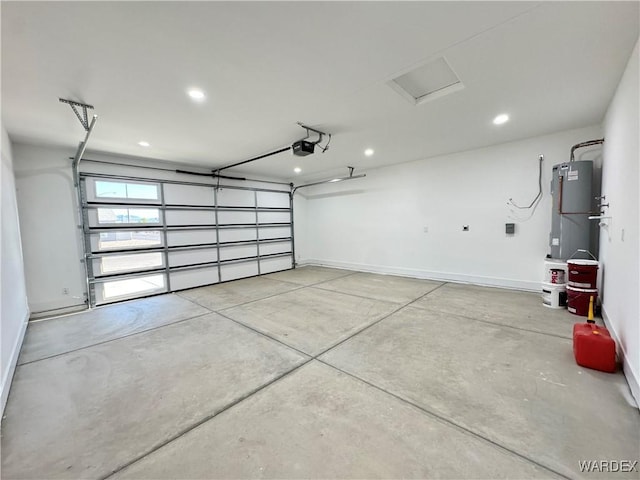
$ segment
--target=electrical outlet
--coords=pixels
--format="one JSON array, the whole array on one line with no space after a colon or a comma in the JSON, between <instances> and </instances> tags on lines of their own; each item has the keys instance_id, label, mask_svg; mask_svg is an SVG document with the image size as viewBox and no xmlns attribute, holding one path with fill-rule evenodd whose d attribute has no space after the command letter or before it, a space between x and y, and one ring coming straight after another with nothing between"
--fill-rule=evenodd
<instances>
[{"instance_id":1,"label":"electrical outlet","mask_svg":"<svg viewBox=\"0 0 640 480\"><path fill-rule=\"evenodd\" d=\"M463 226L462 230L465 231L469 231L469 225L463 225Z\"/></svg>"},{"instance_id":2,"label":"electrical outlet","mask_svg":"<svg viewBox=\"0 0 640 480\"><path fill-rule=\"evenodd\" d=\"M428 233L428 227L426 226L423 227L423 232L426 233Z\"/></svg>"},{"instance_id":3,"label":"electrical outlet","mask_svg":"<svg viewBox=\"0 0 640 480\"><path fill-rule=\"evenodd\" d=\"M64 295L69 295L69 289L65 287L65 288L62 289L63 296Z\"/></svg>"}]
</instances>

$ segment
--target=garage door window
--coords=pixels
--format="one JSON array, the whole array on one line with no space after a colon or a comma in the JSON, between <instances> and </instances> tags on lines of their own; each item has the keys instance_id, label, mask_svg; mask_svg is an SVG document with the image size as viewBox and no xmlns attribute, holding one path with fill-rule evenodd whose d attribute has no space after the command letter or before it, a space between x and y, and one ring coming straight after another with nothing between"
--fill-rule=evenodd
<instances>
[{"instance_id":1,"label":"garage door window","mask_svg":"<svg viewBox=\"0 0 640 480\"><path fill-rule=\"evenodd\" d=\"M97 209L98 215L98 224L102 225L121 224L160 224L160 214L158 209L138 208L118 208L102 207Z\"/></svg>"},{"instance_id":2,"label":"garage door window","mask_svg":"<svg viewBox=\"0 0 640 480\"><path fill-rule=\"evenodd\" d=\"M143 296L166 291L164 275L160 274L151 275L125 279L121 280L112 280L101 282L96 284L96 299L98 303L103 303L110 302Z\"/></svg>"},{"instance_id":3,"label":"garage door window","mask_svg":"<svg viewBox=\"0 0 640 480\"><path fill-rule=\"evenodd\" d=\"M92 236L92 251L105 251L124 250L146 248L155 248L163 246L162 235L161 231L154 230L130 231L123 231L118 230L114 231L102 232Z\"/></svg>"},{"instance_id":4,"label":"garage door window","mask_svg":"<svg viewBox=\"0 0 640 480\"><path fill-rule=\"evenodd\" d=\"M120 255L110 255L99 257L93 269L97 268L99 275L110 275L125 272L151 270L164 267L163 254L160 252L154 252L150 253L144 253Z\"/></svg>"},{"instance_id":5,"label":"garage door window","mask_svg":"<svg viewBox=\"0 0 640 480\"><path fill-rule=\"evenodd\" d=\"M95 199L122 199L145 200L159 200L158 184L135 183L110 181L105 180L97 180L94 182L95 190Z\"/></svg>"}]
</instances>

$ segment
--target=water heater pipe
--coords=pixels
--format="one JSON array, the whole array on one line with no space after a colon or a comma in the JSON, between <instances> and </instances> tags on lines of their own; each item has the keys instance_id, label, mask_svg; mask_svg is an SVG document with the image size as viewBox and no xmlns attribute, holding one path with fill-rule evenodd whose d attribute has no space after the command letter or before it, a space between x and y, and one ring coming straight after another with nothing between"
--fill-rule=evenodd
<instances>
[{"instance_id":1,"label":"water heater pipe","mask_svg":"<svg viewBox=\"0 0 640 480\"><path fill-rule=\"evenodd\" d=\"M604 143L604 138L600 139L599 139L582 142L575 145L571 148L570 157L570 162L573 162L575 160L574 155L575 150L579 148L595 145Z\"/></svg>"}]
</instances>

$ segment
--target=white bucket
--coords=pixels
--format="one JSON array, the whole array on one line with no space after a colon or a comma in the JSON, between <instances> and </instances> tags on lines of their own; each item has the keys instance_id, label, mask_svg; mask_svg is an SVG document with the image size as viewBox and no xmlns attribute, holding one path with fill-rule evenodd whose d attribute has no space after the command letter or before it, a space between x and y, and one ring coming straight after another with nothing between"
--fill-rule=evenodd
<instances>
[{"instance_id":1,"label":"white bucket","mask_svg":"<svg viewBox=\"0 0 640 480\"><path fill-rule=\"evenodd\" d=\"M567 263L559 260L547 259L549 260L545 260L545 271L544 282L561 284L565 282L568 275L568 270ZM561 269L562 273L560 271Z\"/></svg>"},{"instance_id":2,"label":"white bucket","mask_svg":"<svg viewBox=\"0 0 640 480\"><path fill-rule=\"evenodd\" d=\"M566 306L567 300L566 284L558 284L547 282L542 282L542 295L543 305L550 308L563 308Z\"/></svg>"}]
</instances>

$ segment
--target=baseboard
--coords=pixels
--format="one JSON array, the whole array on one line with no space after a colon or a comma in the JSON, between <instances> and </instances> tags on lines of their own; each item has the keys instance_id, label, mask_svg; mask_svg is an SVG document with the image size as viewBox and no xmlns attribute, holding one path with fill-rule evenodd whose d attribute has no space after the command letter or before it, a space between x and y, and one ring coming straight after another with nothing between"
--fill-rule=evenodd
<instances>
[{"instance_id":1,"label":"baseboard","mask_svg":"<svg viewBox=\"0 0 640 480\"><path fill-rule=\"evenodd\" d=\"M618 357L623 367L624 374L637 407L640 408L640 380L638 372L634 371L634 368L629 361L629 357L621 341L617 331L606 312L604 306L601 306L601 312L605 325L609 331L616 343Z\"/></svg>"},{"instance_id":2,"label":"baseboard","mask_svg":"<svg viewBox=\"0 0 640 480\"><path fill-rule=\"evenodd\" d=\"M27 310L15 343L10 356L9 365L2 379L2 383L0 387L1 397L0 416L4 415L4 410L6 405L11 385L15 371L18 359L24 338L28 324L29 316L29 311Z\"/></svg>"},{"instance_id":3,"label":"baseboard","mask_svg":"<svg viewBox=\"0 0 640 480\"><path fill-rule=\"evenodd\" d=\"M79 304L63 307L42 311L31 312L30 321L35 321L57 317L66 315L76 313L87 310L87 306L84 302L83 304Z\"/></svg>"},{"instance_id":4,"label":"baseboard","mask_svg":"<svg viewBox=\"0 0 640 480\"><path fill-rule=\"evenodd\" d=\"M310 265L324 266L358 271L363 272L387 274L403 276L422 279L479 285L484 286L497 287L517 290L535 292L540 292L541 286L541 281L527 281L496 277L479 276L456 273L442 272L387 266L314 259L305 259L296 262L298 266Z\"/></svg>"}]
</instances>

